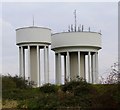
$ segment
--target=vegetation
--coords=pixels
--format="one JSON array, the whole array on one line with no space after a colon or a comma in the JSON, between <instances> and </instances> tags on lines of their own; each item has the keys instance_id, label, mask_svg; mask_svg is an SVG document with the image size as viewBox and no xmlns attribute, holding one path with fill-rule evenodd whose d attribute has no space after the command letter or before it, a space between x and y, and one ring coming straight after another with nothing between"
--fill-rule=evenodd
<instances>
[{"instance_id":1,"label":"vegetation","mask_svg":"<svg viewBox=\"0 0 120 110\"><path fill-rule=\"evenodd\" d=\"M100 83L103 84L116 84L120 82L120 74L118 70L118 63L114 63L113 67L112 65L111 67L111 71L108 75L107 78L103 78L101 75L101 79ZM116 67L117 65L117 69Z\"/></svg>"},{"instance_id":2,"label":"vegetation","mask_svg":"<svg viewBox=\"0 0 120 110\"><path fill-rule=\"evenodd\" d=\"M73 107L79 107L83 110L90 110L91 107L92 109L93 110L98 110L98 108L107 110L107 108L116 110L120 108L120 101L119 86L120 86L118 83L112 84L90 84L85 81L82 79L80 79L76 81L66 82L66 84L62 85L46 84L41 87L37 88L32 88L32 85L27 82L29 81L22 80L24 79L17 77L19 76L12 77L9 75L7 76L3 76L2 79L2 89L3 107L6 108L16 108L20 109L21 108L25 108L29 110L34 110L32 109L41 110L61 110L58 108ZM71 110L73 109L69 109L67 110Z\"/></svg>"}]
</instances>

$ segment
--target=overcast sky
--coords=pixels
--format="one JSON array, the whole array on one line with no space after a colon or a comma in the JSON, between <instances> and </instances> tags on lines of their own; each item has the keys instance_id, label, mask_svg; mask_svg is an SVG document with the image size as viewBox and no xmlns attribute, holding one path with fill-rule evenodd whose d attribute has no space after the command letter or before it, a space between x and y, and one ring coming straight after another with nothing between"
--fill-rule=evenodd
<instances>
[{"instance_id":1,"label":"overcast sky","mask_svg":"<svg viewBox=\"0 0 120 110\"><path fill-rule=\"evenodd\" d=\"M73 11L76 9L77 11L77 24L82 24L85 26L85 30L88 30L89 25L91 27L91 31L99 32L101 29L102 33L102 48L99 52L99 70L100 76L106 74L110 68L113 63L117 62L118 54L118 9L117 5L118 6L117 2L106 3L104 2L88 3L90 2L82 3L84 2L74 3L33 3L17 3L11 2L13 3L3 3L2 10L2 15L0 15L0 25L2 25L1 29L2 28L2 56L0 56L0 60L2 60L3 61L1 66L3 66L2 70L0 70L4 74L10 73L12 75L18 74L18 48L16 45L16 34L15 29L20 27L31 26L32 26L32 17L34 14L35 24L37 26L41 26L48 27L52 29L52 33L66 31L68 30L68 25L74 23ZM50 60L52 61L54 58L53 52L51 52ZM54 74L51 72L54 72L54 68L50 70L51 74ZM51 65L54 65L53 62L51 62Z\"/></svg>"}]
</instances>

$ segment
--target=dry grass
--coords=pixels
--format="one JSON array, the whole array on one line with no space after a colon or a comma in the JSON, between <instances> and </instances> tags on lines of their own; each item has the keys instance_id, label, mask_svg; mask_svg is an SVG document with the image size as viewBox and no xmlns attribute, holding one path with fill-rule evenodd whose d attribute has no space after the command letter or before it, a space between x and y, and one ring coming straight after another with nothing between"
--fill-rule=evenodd
<instances>
[{"instance_id":1,"label":"dry grass","mask_svg":"<svg viewBox=\"0 0 120 110\"><path fill-rule=\"evenodd\" d=\"M2 101L2 108L17 108L18 102L15 100L6 100Z\"/></svg>"}]
</instances>

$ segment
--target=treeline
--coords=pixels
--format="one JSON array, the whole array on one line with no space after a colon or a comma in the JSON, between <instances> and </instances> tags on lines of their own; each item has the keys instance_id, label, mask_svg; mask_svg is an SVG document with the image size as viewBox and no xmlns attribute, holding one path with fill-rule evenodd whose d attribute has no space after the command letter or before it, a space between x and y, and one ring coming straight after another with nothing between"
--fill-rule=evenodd
<instances>
[{"instance_id":1,"label":"treeline","mask_svg":"<svg viewBox=\"0 0 120 110\"><path fill-rule=\"evenodd\" d=\"M62 109L68 107L71 108L77 107L82 109L79 110L96 110L101 109L99 110L106 109L104 110L110 109L119 110L120 106L120 85L118 84L90 84L80 78L76 81L67 82L66 84L62 85L46 84L41 87L37 88L32 88L32 84L29 84L27 80L22 80L24 79L17 77L19 76L12 77L10 75L6 76L2 76L2 91L3 107L6 108L13 108L33 110L33 109L38 110L61 110L58 108L63 108L61 109L64 110L72 110L74 109ZM5 105L9 105L9 102L13 102L15 103L14 106L9 107L5 107Z\"/></svg>"}]
</instances>

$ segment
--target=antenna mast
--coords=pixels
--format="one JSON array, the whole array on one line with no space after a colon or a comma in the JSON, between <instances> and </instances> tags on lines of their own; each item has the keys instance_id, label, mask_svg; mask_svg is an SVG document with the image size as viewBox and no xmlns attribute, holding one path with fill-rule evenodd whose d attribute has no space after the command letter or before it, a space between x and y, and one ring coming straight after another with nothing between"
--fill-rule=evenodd
<instances>
[{"instance_id":1,"label":"antenna mast","mask_svg":"<svg viewBox=\"0 0 120 110\"><path fill-rule=\"evenodd\" d=\"M33 17L33 27L34 25L34 15Z\"/></svg>"},{"instance_id":2,"label":"antenna mast","mask_svg":"<svg viewBox=\"0 0 120 110\"><path fill-rule=\"evenodd\" d=\"M75 9L74 13L75 25L75 33L76 31L76 21L77 23L76 18L76 11Z\"/></svg>"}]
</instances>

